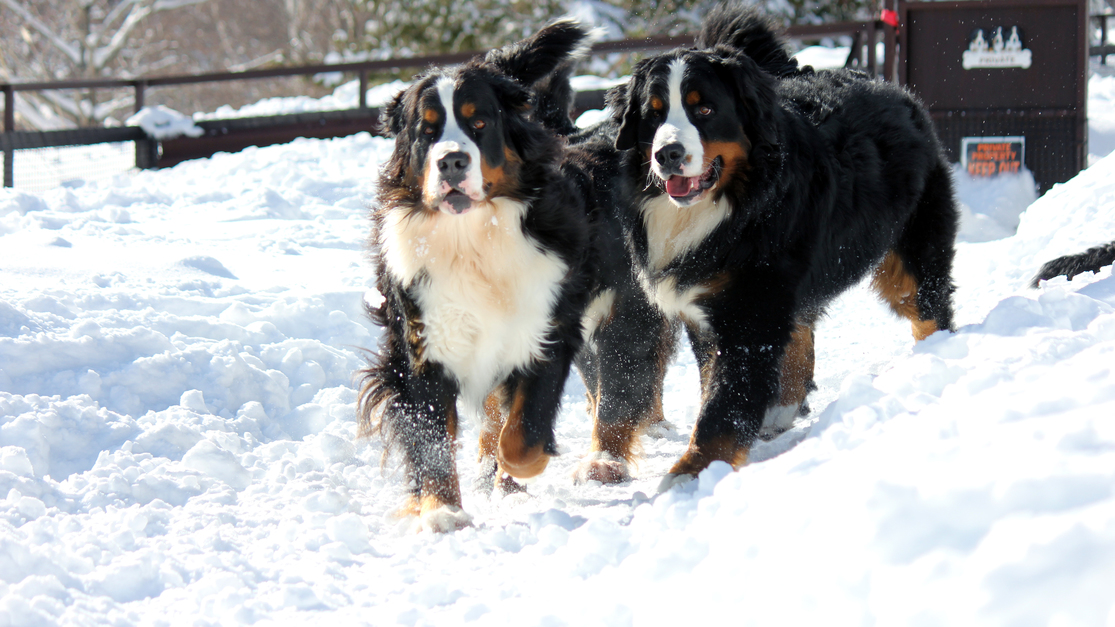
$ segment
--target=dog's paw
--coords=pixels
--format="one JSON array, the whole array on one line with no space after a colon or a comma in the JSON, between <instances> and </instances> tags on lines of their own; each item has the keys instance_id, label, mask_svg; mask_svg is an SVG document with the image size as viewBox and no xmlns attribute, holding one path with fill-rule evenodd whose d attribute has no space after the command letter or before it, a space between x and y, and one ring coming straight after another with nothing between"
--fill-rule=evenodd
<instances>
[{"instance_id":1,"label":"dog's paw","mask_svg":"<svg viewBox=\"0 0 1115 627\"><path fill-rule=\"evenodd\" d=\"M586 456L577 466L573 475L574 483L580 485L592 481L597 481L603 484L616 484L625 482L631 479L626 460L616 458L606 452L595 452Z\"/></svg>"},{"instance_id":2,"label":"dog's paw","mask_svg":"<svg viewBox=\"0 0 1115 627\"><path fill-rule=\"evenodd\" d=\"M693 475L682 473L667 473L657 487L657 493L662 494L677 486L686 484L695 479Z\"/></svg>"},{"instance_id":3,"label":"dog's paw","mask_svg":"<svg viewBox=\"0 0 1115 627\"><path fill-rule=\"evenodd\" d=\"M476 474L472 481L472 488L474 492L486 495L491 493L494 485L498 487L498 465L494 456L490 456L481 460L478 464Z\"/></svg>"},{"instance_id":4,"label":"dog's paw","mask_svg":"<svg viewBox=\"0 0 1115 627\"><path fill-rule=\"evenodd\" d=\"M505 497L513 494L526 493L528 489L519 483L512 477L505 473L499 472L494 478L493 486L496 493L501 496Z\"/></svg>"},{"instance_id":5,"label":"dog's paw","mask_svg":"<svg viewBox=\"0 0 1115 627\"><path fill-rule=\"evenodd\" d=\"M776 405L767 409L762 426L758 434L759 438L765 441L772 440L793 427L795 419L801 415L802 405Z\"/></svg>"},{"instance_id":6,"label":"dog's paw","mask_svg":"<svg viewBox=\"0 0 1115 627\"><path fill-rule=\"evenodd\" d=\"M471 517L460 507L446 504L428 509L424 506L419 518L421 525L421 529L437 533L448 533L471 525Z\"/></svg>"},{"instance_id":7,"label":"dog's paw","mask_svg":"<svg viewBox=\"0 0 1115 627\"><path fill-rule=\"evenodd\" d=\"M663 419L650 424L644 429L643 433L647 436L654 439L662 439L677 433L677 427L672 423L667 420Z\"/></svg>"}]
</instances>

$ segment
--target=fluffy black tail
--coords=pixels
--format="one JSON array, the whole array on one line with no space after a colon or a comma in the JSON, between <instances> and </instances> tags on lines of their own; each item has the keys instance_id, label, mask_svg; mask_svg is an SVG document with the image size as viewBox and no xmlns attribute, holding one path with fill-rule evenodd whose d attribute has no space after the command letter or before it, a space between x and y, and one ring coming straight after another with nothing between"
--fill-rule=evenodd
<instances>
[{"instance_id":1,"label":"fluffy black tail","mask_svg":"<svg viewBox=\"0 0 1115 627\"><path fill-rule=\"evenodd\" d=\"M1091 248L1082 253L1060 257L1045 263L1031 282L1031 287L1036 288L1041 280L1047 280L1064 274L1070 280L1075 276L1084 272L1097 272L1102 268L1115 263L1115 241L1109 243Z\"/></svg>"},{"instance_id":2,"label":"fluffy black tail","mask_svg":"<svg viewBox=\"0 0 1115 627\"><path fill-rule=\"evenodd\" d=\"M696 40L696 47L703 49L711 48L721 45L738 50L752 59L764 70L777 77L791 76L799 71L798 63L791 56L781 27L754 7L740 4L729 3L716 6L706 17L703 26Z\"/></svg>"},{"instance_id":3,"label":"fluffy black tail","mask_svg":"<svg viewBox=\"0 0 1115 627\"><path fill-rule=\"evenodd\" d=\"M575 62L569 61L560 66L533 86L532 93L535 118L551 131L564 136L574 133L577 129L571 119L571 111L573 107L575 94L572 88L570 81Z\"/></svg>"},{"instance_id":4,"label":"fluffy black tail","mask_svg":"<svg viewBox=\"0 0 1115 627\"><path fill-rule=\"evenodd\" d=\"M578 22L571 19L562 19L549 24L530 37L518 42L489 52L484 61L494 66L502 72L529 87L549 75L562 65L586 53L591 43L590 32Z\"/></svg>"}]
</instances>

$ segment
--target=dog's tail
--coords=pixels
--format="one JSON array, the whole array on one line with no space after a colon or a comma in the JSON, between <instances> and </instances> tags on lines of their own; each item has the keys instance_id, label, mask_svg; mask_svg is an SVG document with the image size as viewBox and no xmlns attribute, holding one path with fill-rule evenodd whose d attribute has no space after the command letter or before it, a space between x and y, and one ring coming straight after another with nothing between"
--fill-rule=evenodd
<instances>
[{"instance_id":1,"label":"dog's tail","mask_svg":"<svg viewBox=\"0 0 1115 627\"><path fill-rule=\"evenodd\" d=\"M483 62L493 65L503 73L529 87L551 74L562 65L587 53L592 43L593 32L580 24L577 20L566 18L552 22L527 39L488 52Z\"/></svg>"},{"instance_id":2,"label":"dog's tail","mask_svg":"<svg viewBox=\"0 0 1115 627\"><path fill-rule=\"evenodd\" d=\"M574 102L575 94L570 81L576 61L567 61L536 83L531 89L533 102L534 116L545 128L559 135L566 136L576 132L577 128L570 117Z\"/></svg>"},{"instance_id":3,"label":"dog's tail","mask_svg":"<svg viewBox=\"0 0 1115 627\"><path fill-rule=\"evenodd\" d=\"M1082 253L1065 256L1046 262L1032 280L1030 286L1034 288L1038 287L1041 280L1047 280L1063 275L1070 279L1084 272L1097 272L1102 268L1115 262L1115 241L1091 248Z\"/></svg>"},{"instance_id":4,"label":"dog's tail","mask_svg":"<svg viewBox=\"0 0 1115 627\"><path fill-rule=\"evenodd\" d=\"M530 89L534 117L549 130L560 135L569 135L577 130L570 118L575 96L570 80L576 62L588 54L594 41L599 38L600 32L588 29L575 20L566 18L558 20L545 27L533 36L511 45L489 52L485 60Z\"/></svg>"},{"instance_id":5,"label":"dog's tail","mask_svg":"<svg viewBox=\"0 0 1115 627\"><path fill-rule=\"evenodd\" d=\"M800 71L797 61L791 56L782 28L753 6L731 3L717 5L708 15L696 39L696 47L703 49L724 46L735 49L751 58L764 70L777 77L790 76Z\"/></svg>"}]
</instances>

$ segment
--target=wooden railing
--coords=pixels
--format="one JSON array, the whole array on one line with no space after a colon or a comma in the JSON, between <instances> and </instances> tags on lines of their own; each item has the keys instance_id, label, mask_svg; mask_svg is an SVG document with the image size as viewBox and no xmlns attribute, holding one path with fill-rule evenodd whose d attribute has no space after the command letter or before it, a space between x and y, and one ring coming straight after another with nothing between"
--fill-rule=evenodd
<instances>
[{"instance_id":1,"label":"wooden railing","mask_svg":"<svg viewBox=\"0 0 1115 627\"><path fill-rule=\"evenodd\" d=\"M322 137L342 136L362 131L374 131L378 110L367 106L368 74L399 69L424 68L461 63L483 52L462 53L333 64L324 64L207 74L143 77L124 79L87 79L51 82L0 83L4 104L3 133L0 137L0 148L4 155L4 187L14 185L14 150L127 141L136 142L136 166L142 168L165 167L186 159L209 156L218 151L237 151L249 145L266 145L288 141L299 136ZM359 95L356 109L341 111L197 122L205 131L204 136L157 142L148 138L139 128L85 128L56 131L16 131L15 126L15 94L19 92L84 89L133 89L135 96L134 110L138 111L144 106L146 91L154 87L312 75L338 72L354 74L359 78ZM839 36L851 36L854 43L847 63L893 81L895 64L896 29L882 20L791 26L786 33L791 39L810 41ZM599 42L593 45L591 54L644 53L692 45L693 35ZM603 106L603 91L578 93L578 107L583 108ZM875 49L881 34L885 49L881 66Z\"/></svg>"}]
</instances>

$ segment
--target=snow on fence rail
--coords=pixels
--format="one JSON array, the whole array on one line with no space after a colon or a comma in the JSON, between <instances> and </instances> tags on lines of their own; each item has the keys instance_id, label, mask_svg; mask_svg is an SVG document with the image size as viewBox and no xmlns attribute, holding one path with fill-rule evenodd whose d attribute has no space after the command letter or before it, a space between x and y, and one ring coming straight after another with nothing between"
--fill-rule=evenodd
<instances>
[{"instance_id":1,"label":"snow on fence rail","mask_svg":"<svg viewBox=\"0 0 1115 627\"><path fill-rule=\"evenodd\" d=\"M339 137L362 131L375 132L379 109L367 106L368 73L405 68L419 68L460 63L484 52L465 52L443 55L265 69L234 72L126 79L92 79L52 82L0 83L0 91L4 96L4 132L0 136L4 187L13 187L18 179L21 187L39 191L75 178L96 178L138 168L168 167L184 160L210 156L216 152L235 152L252 145L261 146L288 142L298 137ZM342 72L357 74L359 82L357 108L348 110L312 112L262 117L197 121L197 125L205 131L201 136L158 141L147 136L138 127L77 129L61 131L16 131L15 126L15 94L20 91L134 88L135 112L143 108L146 90L153 87L242 80L255 80ZM789 27L790 39L811 40L851 35L853 42L845 65L859 67L892 81L895 74L895 27L881 21L863 21ZM693 35L597 42L591 54L642 53L692 44ZM603 107L603 90L579 92L576 107L582 109ZM75 159L74 147L134 142L134 160L129 158L127 144L93 154L80 147ZM881 38L884 50L882 64L875 49ZM15 166L17 150L20 155L19 177ZM60 151L72 153L67 159Z\"/></svg>"}]
</instances>

